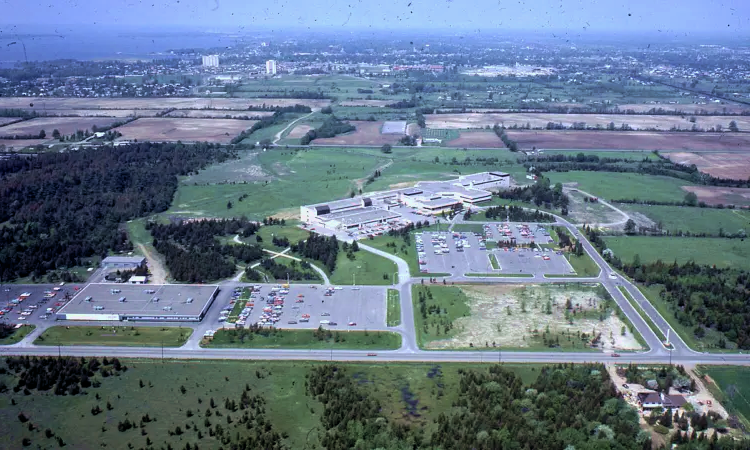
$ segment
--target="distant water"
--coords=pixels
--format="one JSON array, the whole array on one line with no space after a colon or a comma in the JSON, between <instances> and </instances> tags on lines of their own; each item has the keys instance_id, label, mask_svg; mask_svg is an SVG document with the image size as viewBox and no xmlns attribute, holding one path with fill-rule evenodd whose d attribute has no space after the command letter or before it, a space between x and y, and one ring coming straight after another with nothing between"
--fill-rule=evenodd
<instances>
[{"instance_id":1,"label":"distant water","mask_svg":"<svg viewBox=\"0 0 750 450\"><path fill-rule=\"evenodd\" d=\"M54 33L51 29L49 33L39 34L14 34L4 33L0 34L0 67L12 67L16 62L64 59L88 60L107 59L163 59L174 57L167 50L191 48L201 49L233 47L241 40L241 36L215 33L185 32L153 33L141 32L135 33L98 31L85 33L81 32L66 32ZM26 52L24 56L24 44Z\"/></svg>"}]
</instances>

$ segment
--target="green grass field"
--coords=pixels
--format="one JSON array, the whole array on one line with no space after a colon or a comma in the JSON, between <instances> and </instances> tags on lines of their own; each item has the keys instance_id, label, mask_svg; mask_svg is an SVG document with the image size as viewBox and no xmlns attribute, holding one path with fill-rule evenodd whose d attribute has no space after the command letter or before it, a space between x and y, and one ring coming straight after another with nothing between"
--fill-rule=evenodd
<instances>
[{"instance_id":1,"label":"green grass field","mask_svg":"<svg viewBox=\"0 0 750 450\"><path fill-rule=\"evenodd\" d=\"M72 346L83 345L100 346L179 347L185 343L193 332L192 328L168 327L94 326L54 326L45 330L33 343L37 345L61 346Z\"/></svg>"},{"instance_id":2,"label":"green grass field","mask_svg":"<svg viewBox=\"0 0 750 450\"><path fill-rule=\"evenodd\" d=\"M492 268L497 270L501 270L501 267L495 255L491 253L490 255L489 253L489 258Z\"/></svg>"},{"instance_id":3,"label":"green grass field","mask_svg":"<svg viewBox=\"0 0 750 450\"><path fill-rule=\"evenodd\" d=\"M435 285L412 285L412 301L414 306L415 328L417 335L417 344L424 349L426 343L430 341L446 339L456 334L458 330L453 329L446 332L434 325L438 322L442 325L451 323L459 317L467 317L471 315L467 297L458 287ZM428 301L427 304L438 304L442 312L437 315L427 314L427 321L420 313L418 297L420 292L427 294L428 290L434 298Z\"/></svg>"},{"instance_id":4,"label":"green grass field","mask_svg":"<svg viewBox=\"0 0 750 450\"><path fill-rule=\"evenodd\" d=\"M569 253L566 252L564 255L576 272L575 276L587 278L590 277L597 277L601 271L599 267L591 257L586 253L580 256Z\"/></svg>"},{"instance_id":5,"label":"green grass field","mask_svg":"<svg viewBox=\"0 0 750 450\"><path fill-rule=\"evenodd\" d=\"M283 250L283 248L273 246L272 242L273 237L282 238L286 237L292 246L301 240L305 240L309 237L310 233L292 223L287 222L287 225L283 226L279 225L262 226L258 232L257 235L261 237L262 241L261 245L265 248L276 251Z\"/></svg>"},{"instance_id":6,"label":"green grass field","mask_svg":"<svg viewBox=\"0 0 750 450\"><path fill-rule=\"evenodd\" d=\"M88 390L90 395L60 396L34 392L30 396L8 390L0 395L0 421L3 425L3 439L5 448L22 448L21 442L24 437L31 439L31 448L57 448L57 441L44 437L44 429L48 428L63 439L69 449L114 448L147 448L147 438L155 448L184 448L185 443L198 444L200 449L215 450L228 447L209 434L203 423L212 397L217 405L209 419L213 425L219 424L233 435L247 436L246 426L238 421L244 410L232 412L224 408L225 399L238 401L247 385L251 395L261 395L265 401L266 416L278 432L286 435L282 442L289 449L321 448L321 414L324 406L306 394L305 378L311 369L327 363L300 361L192 361L120 360L129 369L115 377L101 378L101 387ZM469 369L487 371L490 365L459 363L424 364L388 363L336 363L381 402L382 412L388 419L424 428L427 440L437 425L431 423L441 413L450 409L459 391L460 372ZM505 369L514 371L527 386L538 378L542 365L504 364ZM137 422L146 411L155 420L144 425L146 435L142 435L138 427L124 432L117 431L117 423L128 418ZM403 389L413 394L420 408L418 417L409 417L403 398ZM19 421L17 416L22 410L41 430L29 431L27 425ZM97 404L105 411L95 417L89 412ZM183 435L169 434L178 425L183 429ZM7 375L1 377L10 386L16 385ZM227 423L226 416L232 416L232 424ZM111 404L111 411L105 408L107 402ZM203 438L196 437L199 430Z\"/></svg>"},{"instance_id":7,"label":"green grass field","mask_svg":"<svg viewBox=\"0 0 750 450\"><path fill-rule=\"evenodd\" d=\"M679 231L693 233L704 233L716 235L722 230L727 234L735 234L741 230L750 231L750 212L743 210L669 206L658 206L621 204L617 206L627 212L643 214L657 224L661 223L661 229L672 233Z\"/></svg>"},{"instance_id":8,"label":"green grass field","mask_svg":"<svg viewBox=\"0 0 750 450\"><path fill-rule=\"evenodd\" d=\"M690 185L691 183L673 178L661 176L642 175L631 173L620 173L576 171L568 172L550 172L546 174L553 184L559 182L566 183L575 182L581 190L608 200L623 199L633 199L663 201L683 201L686 193L680 187Z\"/></svg>"},{"instance_id":9,"label":"green grass field","mask_svg":"<svg viewBox=\"0 0 750 450\"><path fill-rule=\"evenodd\" d=\"M470 277L485 277L508 278L533 278L533 274L525 274L517 273L519 274L514 273L510 274L510 273L506 274L502 273L467 273L463 276Z\"/></svg>"},{"instance_id":10,"label":"green grass field","mask_svg":"<svg viewBox=\"0 0 750 450\"><path fill-rule=\"evenodd\" d=\"M738 239L704 238L659 237L639 236L622 236L620 237L606 237L605 240L608 247L625 262L632 262L636 254L642 262L654 262L660 259L664 262L671 263L676 260L680 264L693 260L699 264L715 265L719 267L731 267L743 269L750 269L750 240L742 241Z\"/></svg>"},{"instance_id":11,"label":"green grass field","mask_svg":"<svg viewBox=\"0 0 750 450\"><path fill-rule=\"evenodd\" d=\"M24 325L14 331L11 335L4 338L0 339L0 345L11 345L15 344L19 342L34 330L37 327L34 325Z\"/></svg>"},{"instance_id":12,"label":"green grass field","mask_svg":"<svg viewBox=\"0 0 750 450\"><path fill-rule=\"evenodd\" d=\"M387 289L387 305L386 316L387 326L392 327L400 325L401 319L400 294L398 290L394 289Z\"/></svg>"},{"instance_id":13,"label":"green grass field","mask_svg":"<svg viewBox=\"0 0 750 450\"><path fill-rule=\"evenodd\" d=\"M313 330L277 330L267 336L249 333L242 340L235 330L218 330L212 340L202 342L201 346L215 348L278 348L301 349L344 349L395 350L401 346L401 337L398 333L371 331L350 331L346 330L346 324L340 324L342 329L331 328L331 337L316 337Z\"/></svg>"},{"instance_id":14,"label":"green grass field","mask_svg":"<svg viewBox=\"0 0 750 450\"><path fill-rule=\"evenodd\" d=\"M343 251L339 251L336 262L336 267L334 271L330 276L331 283L339 285L391 285L393 282L398 283L398 268L395 262L361 249L354 253L354 259L350 260Z\"/></svg>"},{"instance_id":15,"label":"green grass field","mask_svg":"<svg viewBox=\"0 0 750 450\"><path fill-rule=\"evenodd\" d=\"M484 230L482 224L459 223L453 226L452 231L458 232L477 233L483 234Z\"/></svg>"},{"instance_id":16,"label":"green grass field","mask_svg":"<svg viewBox=\"0 0 750 450\"><path fill-rule=\"evenodd\" d=\"M708 383L709 388L716 397L727 410L731 414L735 414L740 416L746 426L750 423L750 368L734 366L699 366L700 372L707 375L715 382L719 389L712 388L712 384Z\"/></svg>"}]
</instances>

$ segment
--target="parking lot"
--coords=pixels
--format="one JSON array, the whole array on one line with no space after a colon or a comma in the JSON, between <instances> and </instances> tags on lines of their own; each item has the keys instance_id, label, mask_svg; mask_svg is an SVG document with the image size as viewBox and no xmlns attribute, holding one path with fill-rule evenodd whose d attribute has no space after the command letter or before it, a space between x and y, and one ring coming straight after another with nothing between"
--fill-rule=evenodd
<instances>
[{"instance_id":1,"label":"parking lot","mask_svg":"<svg viewBox=\"0 0 750 450\"><path fill-rule=\"evenodd\" d=\"M548 239L541 230L538 236L521 236L518 231L518 244L532 245L529 247L498 248L496 242L486 240L484 236L492 236L501 239L501 235L495 235L496 229L488 231L485 235L467 232L428 232L417 234L415 240L421 273L450 273L456 275L487 273L509 274L518 273L540 276L547 274L570 274L574 271L561 252L557 252L530 244L535 239L544 238L545 244ZM499 269L494 268L490 259L491 254L495 256Z\"/></svg>"},{"instance_id":2,"label":"parking lot","mask_svg":"<svg viewBox=\"0 0 750 450\"><path fill-rule=\"evenodd\" d=\"M68 302L65 298L67 293L72 297L82 286L77 284L55 285L3 285L0 291L0 319L12 323L37 323L47 320L53 320L56 312Z\"/></svg>"},{"instance_id":3,"label":"parking lot","mask_svg":"<svg viewBox=\"0 0 750 450\"><path fill-rule=\"evenodd\" d=\"M246 327L255 324L293 329L314 329L321 325L325 328L343 330L386 330L386 287L337 287L328 289L315 285L289 285L259 284L244 290L239 288L231 295L229 304L215 305L223 309L222 317L218 319L221 323L229 315L235 303L249 298L235 326Z\"/></svg>"}]
</instances>

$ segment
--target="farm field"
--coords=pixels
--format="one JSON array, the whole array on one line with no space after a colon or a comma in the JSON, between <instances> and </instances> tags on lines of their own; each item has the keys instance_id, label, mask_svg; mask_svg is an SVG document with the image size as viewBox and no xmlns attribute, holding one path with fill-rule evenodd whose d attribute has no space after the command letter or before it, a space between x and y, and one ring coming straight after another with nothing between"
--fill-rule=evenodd
<instances>
[{"instance_id":1,"label":"farm field","mask_svg":"<svg viewBox=\"0 0 750 450\"><path fill-rule=\"evenodd\" d=\"M684 186L683 189L687 192L692 192L696 194L699 201L705 202L708 205L733 205L741 207L746 207L750 206L750 189L744 188L729 188L709 186Z\"/></svg>"},{"instance_id":2,"label":"farm field","mask_svg":"<svg viewBox=\"0 0 750 450\"><path fill-rule=\"evenodd\" d=\"M360 106L375 107L384 107L389 104L396 102L396 100L374 100L360 99L358 100L347 100L337 103L341 106L348 107Z\"/></svg>"},{"instance_id":3,"label":"farm field","mask_svg":"<svg viewBox=\"0 0 750 450\"><path fill-rule=\"evenodd\" d=\"M721 391L717 398L730 414L736 414L741 416L747 424L750 420L750 369L746 367L714 366L699 366L700 371L704 374L708 375L718 388ZM713 389L712 393L716 394Z\"/></svg>"},{"instance_id":4,"label":"farm field","mask_svg":"<svg viewBox=\"0 0 750 450\"><path fill-rule=\"evenodd\" d=\"M595 350L589 345L592 329L600 336L601 350L637 350L642 348L638 339L616 313L614 303L602 294L600 287L540 285L475 285L471 286L413 286L413 299L418 343L425 349L491 349L499 347L503 349L550 350L573 350L580 351ZM420 304L420 297L426 297L424 315ZM565 309L570 299L570 310Z\"/></svg>"},{"instance_id":5,"label":"farm field","mask_svg":"<svg viewBox=\"0 0 750 450\"><path fill-rule=\"evenodd\" d=\"M216 119L165 118L141 118L117 128L123 136L119 140L181 141L186 142L207 142L228 143L241 132L255 124L255 120Z\"/></svg>"},{"instance_id":6,"label":"farm field","mask_svg":"<svg viewBox=\"0 0 750 450\"><path fill-rule=\"evenodd\" d=\"M443 143L446 147L468 148L505 148L505 146L498 136L493 131L461 131L459 137Z\"/></svg>"},{"instance_id":7,"label":"farm field","mask_svg":"<svg viewBox=\"0 0 750 450\"><path fill-rule=\"evenodd\" d=\"M165 347L179 347L183 345L193 332L192 328L170 327L98 326L53 326L44 331L33 343L37 345L64 346L77 345L114 346Z\"/></svg>"},{"instance_id":8,"label":"farm field","mask_svg":"<svg viewBox=\"0 0 750 450\"><path fill-rule=\"evenodd\" d=\"M571 171L569 172L550 172L546 174L553 184L557 182L568 183L570 187L574 187L607 200L632 199L662 201L683 201L686 193L681 187L690 183L689 182L669 177L644 175L632 173L617 173L601 172Z\"/></svg>"},{"instance_id":9,"label":"farm field","mask_svg":"<svg viewBox=\"0 0 750 450\"><path fill-rule=\"evenodd\" d=\"M401 335L397 333L369 331L350 331L343 328L341 330L331 329L330 336L318 333L317 330L297 330L271 329L267 334L256 334L234 330L218 330L211 341L202 341L201 346L211 348L274 348L297 349L344 349L397 350L401 345Z\"/></svg>"},{"instance_id":10,"label":"farm field","mask_svg":"<svg viewBox=\"0 0 750 450\"><path fill-rule=\"evenodd\" d=\"M671 104L635 104L634 103L617 105L620 111L632 110L636 112L646 112L654 108L660 108L666 111L679 111L687 113L693 113L703 111L714 113L727 113L738 114L746 111L750 111L750 107L738 104L691 104L687 103Z\"/></svg>"},{"instance_id":11,"label":"farm field","mask_svg":"<svg viewBox=\"0 0 750 450\"><path fill-rule=\"evenodd\" d=\"M274 111L238 111L216 110L176 110L166 114L166 117L195 118L217 118L240 119L244 117L261 117L273 115Z\"/></svg>"},{"instance_id":12,"label":"farm field","mask_svg":"<svg viewBox=\"0 0 750 450\"><path fill-rule=\"evenodd\" d=\"M383 125L382 121L375 122L367 121L350 121L351 124L356 127L355 131L329 138L323 138L315 139L312 143L315 145L319 145L323 146L332 144L337 145L371 145L396 144L401 137L400 135L385 134L381 134L381 129Z\"/></svg>"},{"instance_id":13,"label":"farm field","mask_svg":"<svg viewBox=\"0 0 750 450\"><path fill-rule=\"evenodd\" d=\"M35 423L61 437L68 448L84 449L125 447L128 442L136 448L145 448L147 438L158 447L184 448L185 443L195 444L197 439L200 449L226 448L219 439L210 435L204 425L206 418L217 424L220 419L222 426L233 434L247 435L246 426L238 421L243 411L231 412L225 408L225 400L229 399L239 403L242 392L249 387L251 396L260 395L264 400L266 415L276 431L287 436L282 442L289 449L319 448L322 436L319 431L323 405L306 394L305 378L311 369L328 363L285 361L165 361L120 359L128 370L107 378L98 377L102 384L87 395L61 396L33 393L29 395L7 391L0 395L0 421L5 424L3 438L10 448L20 448L23 437L30 437L32 445L57 446L56 440L46 438L43 431L28 431L27 425L19 421L17 415L22 411ZM401 421L425 428L427 440L436 427L432 422L442 412L449 410L459 391L460 372L468 369L487 371L488 365L470 364L336 363L381 403L383 414L390 420ZM148 404L152 421L144 424L147 433L144 437L137 429L118 433L116 424L126 419L137 421L141 418L144 404ZM536 380L542 365L504 364L504 369L514 371L527 386ZM404 392L410 393L420 406L418 415L409 414L409 405L404 402ZM210 418L204 416L212 398L217 406ZM98 403L103 411L100 415L92 416L91 409ZM227 424L226 418L216 416L216 410L225 416L232 416L232 424ZM16 382L8 376L1 377L9 386ZM178 425L183 429L179 436L172 432ZM186 423L196 424L189 431L184 428ZM202 431L202 438L197 438L197 431ZM109 401L112 410L104 408ZM93 399L96 393L101 401ZM189 409L192 417L186 416Z\"/></svg>"},{"instance_id":14,"label":"farm field","mask_svg":"<svg viewBox=\"0 0 750 450\"><path fill-rule=\"evenodd\" d=\"M697 153L674 152L664 154L671 160L676 163L687 165L695 164L701 172L707 173L715 177L720 178L740 180L747 180L750 176L750 153L707 153L703 154Z\"/></svg>"},{"instance_id":15,"label":"farm field","mask_svg":"<svg viewBox=\"0 0 750 450\"><path fill-rule=\"evenodd\" d=\"M17 117L0 117L0 126L2 126L9 123L18 121L22 119L23 118Z\"/></svg>"},{"instance_id":16,"label":"farm field","mask_svg":"<svg viewBox=\"0 0 750 450\"><path fill-rule=\"evenodd\" d=\"M0 97L0 109L13 108L41 110L114 109L132 110L137 109L152 109L163 110L168 108L187 109L214 109L243 110L264 105L269 106L292 106L296 104L306 105L315 108L323 107L329 104L331 100L282 98L210 98L196 97L142 98L56 98L16 97Z\"/></svg>"},{"instance_id":17,"label":"farm field","mask_svg":"<svg viewBox=\"0 0 750 450\"><path fill-rule=\"evenodd\" d=\"M750 233L750 212L745 210L687 207L653 205L621 204L617 207L634 216L636 222L648 224L662 224L660 228L673 234L677 231L693 233L704 233L718 235L720 229L730 235L742 230Z\"/></svg>"},{"instance_id":18,"label":"farm field","mask_svg":"<svg viewBox=\"0 0 750 450\"><path fill-rule=\"evenodd\" d=\"M79 130L90 130L92 126L103 127L111 125L115 120L111 118L87 117L40 117L0 127L0 136L27 135L38 135L41 130L45 130L48 139L52 137L53 130L57 129L61 134L66 135L72 134Z\"/></svg>"},{"instance_id":19,"label":"farm field","mask_svg":"<svg viewBox=\"0 0 750 450\"><path fill-rule=\"evenodd\" d=\"M523 178L525 170L508 150L499 149L488 155L486 151L433 148L394 148L393 153L386 155L377 148L316 148L297 150L278 149L273 151L240 153L240 159L213 166L182 180L168 215L185 215L205 217L222 217L244 215L255 219L282 214L285 219L298 217L300 205L315 203L344 198L361 186L363 191L373 191L404 186L422 180L443 180L457 177L459 173L466 174L491 170L502 170ZM380 167L382 174L371 183L366 183L367 177ZM490 161L477 161L477 158L496 158ZM225 207L230 200L233 205L232 210ZM472 164L465 165L466 158L471 158ZM244 193L250 196L239 201Z\"/></svg>"},{"instance_id":20,"label":"farm field","mask_svg":"<svg viewBox=\"0 0 750 450\"><path fill-rule=\"evenodd\" d=\"M506 128L528 126L534 129L544 129L548 123L561 124L566 127L572 127L574 123L585 123L587 127L598 127L605 128L612 122L618 128L625 124L629 125L632 129L639 130L655 128L661 131L667 131L673 127L679 127L683 129L690 129L693 125L706 130L719 125L726 130L733 119L741 130L750 130L750 118L742 116L697 116L692 123L687 116L671 115L633 115L611 114L563 114L541 113L505 113L501 114L485 113L460 113L452 114L425 115L427 127L432 128L466 129L491 127L497 124Z\"/></svg>"},{"instance_id":21,"label":"farm field","mask_svg":"<svg viewBox=\"0 0 750 450\"><path fill-rule=\"evenodd\" d=\"M11 139L0 139L0 147L4 146L5 149L10 150L19 150L23 148L28 147L34 146L48 142L48 139L25 139L21 140Z\"/></svg>"},{"instance_id":22,"label":"farm field","mask_svg":"<svg viewBox=\"0 0 750 450\"><path fill-rule=\"evenodd\" d=\"M619 237L605 237L606 244L615 254L625 262L631 263L637 254L642 262L654 262L659 260L669 264L676 260L679 265L693 260L699 264L715 265L719 267L730 267L740 269L750 269L750 241L737 239L708 238L664 237L640 236L623 236Z\"/></svg>"},{"instance_id":23,"label":"farm field","mask_svg":"<svg viewBox=\"0 0 750 450\"><path fill-rule=\"evenodd\" d=\"M713 150L735 150L750 147L750 135L742 133L704 133L682 132L650 132L586 131L522 131L508 130L506 135L518 143L519 148L525 150L534 147L538 149L589 149L596 150L609 149L628 150L632 149L643 150L681 150L690 151Z\"/></svg>"}]
</instances>

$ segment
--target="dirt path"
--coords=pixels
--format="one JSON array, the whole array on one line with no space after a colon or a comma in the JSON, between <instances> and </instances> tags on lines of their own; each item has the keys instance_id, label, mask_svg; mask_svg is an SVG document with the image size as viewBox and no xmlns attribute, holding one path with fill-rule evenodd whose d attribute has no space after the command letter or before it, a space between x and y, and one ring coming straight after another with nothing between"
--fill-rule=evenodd
<instances>
[{"instance_id":1,"label":"dirt path","mask_svg":"<svg viewBox=\"0 0 750 450\"><path fill-rule=\"evenodd\" d=\"M151 274L149 282L152 284L166 284L167 278L167 271L162 265L161 260L152 253L145 245L138 243L137 245L139 249L147 259L148 267Z\"/></svg>"},{"instance_id":2,"label":"dirt path","mask_svg":"<svg viewBox=\"0 0 750 450\"><path fill-rule=\"evenodd\" d=\"M594 195L587 192L583 191L576 186L575 187L564 184L564 189L574 189L581 193L590 197L597 197L599 203L609 208L618 213L622 216L621 220L614 222L597 224L598 226L603 227L615 227L623 225L630 219L629 215L620 209L616 207L604 200ZM582 224L578 224L577 226L582 226Z\"/></svg>"},{"instance_id":3,"label":"dirt path","mask_svg":"<svg viewBox=\"0 0 750 450\"><path fill-rule=\"evenodd\" d=\"M395 162L391 159L389 159L388 162L382 165L375 168L371 174L368 174L368 176L363 178L357 179L355 180L355 184L358 190L360 190L363 188L365 183L369 177L371 175L377 171L381 171L389 167Z\"/></svg>"},{"instance_id":4,"label":"dirt path","mask_svg":"<svg viewBox=\"0 0 750 450\"><path fill-rule=\"evenodd\" d=\"M308 117L318 111L318 109L314 108L313 108L311 112L308 114L297 119L296 119L290 123L283 129L276 134L272 143L275 145L277 144L283 134L299 121Z\"/></svg>"}]
</instances>

